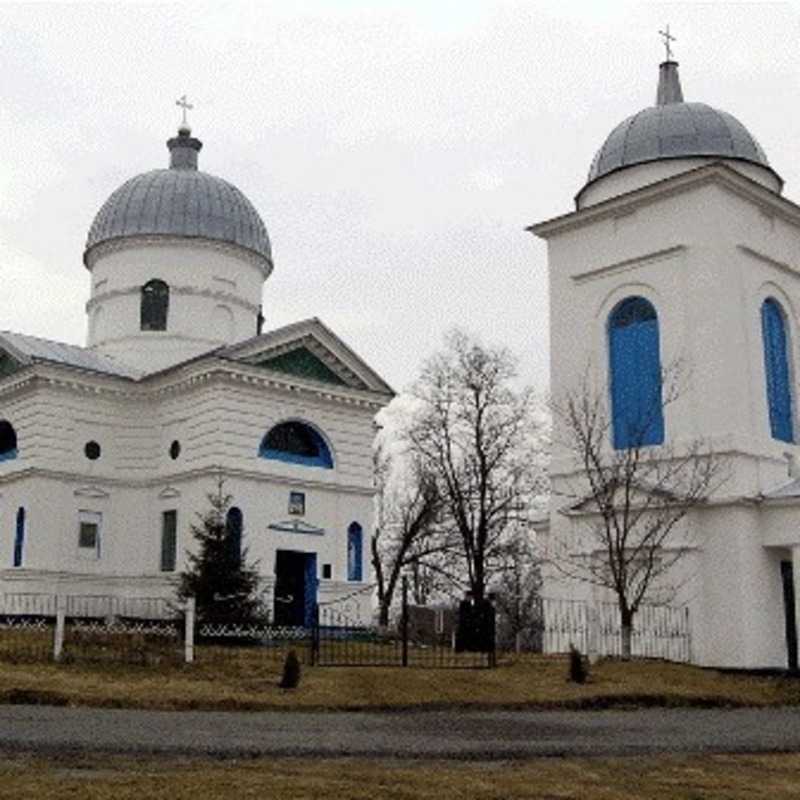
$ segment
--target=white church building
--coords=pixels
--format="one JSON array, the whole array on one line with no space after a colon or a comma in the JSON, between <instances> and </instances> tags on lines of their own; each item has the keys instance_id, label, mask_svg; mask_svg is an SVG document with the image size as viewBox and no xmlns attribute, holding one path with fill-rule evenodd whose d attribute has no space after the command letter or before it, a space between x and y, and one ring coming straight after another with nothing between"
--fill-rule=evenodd
<instances>
[{"instance_id":1,"label":"white church building","mask_svg":"<svg viewBox=\"0 0 800 800\"><path fill-rule=\"evenodd\" d=\"M579 390L587 376L607 397L612 428L607 447L625 448L628 402L662 367L683 364L685 383L676 400L660 409L646 433L649 453L657 458L660 444L677 448L701 438L730 463L730 477L703 506L692 511L671 544L687 552L675 565L678 602L689 606L692 631L692 660L701 665L749 668L796 668L800 593L800 472L794 468L800 437L798 393L800 370L800 207L782 195L783 182L748 129L730 114L701 103L684 101L675 61L661 63L656 102L615 126L598 152L570 213L533 225L530 230L547 241L550 285L551 389L554 399ZM567 541L586 520L567 512L561 490L580 470L556 429L552 466L553 495L549 539ZM596 601L598 590L586 583L572 584L551 575L548 590Z\"/></svg>"},{"instance_id":2,"label":"white church building","mask_svg":"<svg viewBox=\"0 0 800 800\"><path fill-rule=\"evenodd\" d=\"M313 603L352 596L364 616L370 612L367 556L373 513L372 446L375 414L393 397L392 388L316 317L263 333L262 290L274 266L266 226L249 200L232 184L197 169L201 143L185 124L169 142L170 166L134 176L110 195L91 225L83 259L91 280L86 348L0 331L0 591L169 598L193 540L189 531L221 476L233 500L227 521L232 543L259 564L267 606L277 624L308 625Z\"/></svg>"}]
</instances>

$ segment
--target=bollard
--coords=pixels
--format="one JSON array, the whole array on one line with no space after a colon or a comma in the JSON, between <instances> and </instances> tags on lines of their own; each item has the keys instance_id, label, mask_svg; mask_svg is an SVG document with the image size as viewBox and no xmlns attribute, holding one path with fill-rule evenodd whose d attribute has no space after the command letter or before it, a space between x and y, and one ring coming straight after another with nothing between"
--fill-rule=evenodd
<instances>
[{"instance_id":1,"label":"bollard","mask_svg":"<svg viewBox=\"0 0 800 800\"><path fill-rule=\"evenodd\" d=\"M195 598L191 597L187 599L185 606L185 626L184 649L184 657L186 663L193 663L194 659L194 639L195 617Z\"/></svg>"}]
</instances>

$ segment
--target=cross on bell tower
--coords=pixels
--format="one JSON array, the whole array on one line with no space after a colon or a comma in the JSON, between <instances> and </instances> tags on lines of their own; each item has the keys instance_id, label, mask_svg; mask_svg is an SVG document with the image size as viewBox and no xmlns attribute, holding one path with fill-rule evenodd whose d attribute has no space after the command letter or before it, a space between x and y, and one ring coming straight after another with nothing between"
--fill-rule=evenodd
<instances>
[{"instance_id":1,"label":"cross on bell tower","mask_svg":"<svg viewBox=\"0 0 800 800\"><path fill-rule=\"evenodd\" d=\"M669 25L667 25L665 31L659 31L659 35L663 38L666 51L666 61L668 62L673 60L673 54L671 46L671 42L677 41L675 37L671 35Z\"/></svg>"}]
</instances>

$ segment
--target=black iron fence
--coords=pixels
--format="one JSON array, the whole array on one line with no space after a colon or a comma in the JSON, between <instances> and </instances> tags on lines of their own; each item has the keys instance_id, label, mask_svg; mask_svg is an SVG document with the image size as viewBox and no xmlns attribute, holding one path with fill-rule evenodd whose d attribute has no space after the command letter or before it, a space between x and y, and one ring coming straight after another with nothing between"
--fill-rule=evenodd
<instances>
[{"instance_id":1,"label":"black iron fence","mask_svg":"<svg viewBox=\"0 0 800 800\"><path fill-rule=\"evenodd\" d=\"M365 624L337 608L337 602L316 606L311 641L311 664L322 666L371 666L445 668L490 668L496 665L494 608L487 602L482 604L462 603L458 609L414 606L408 603L408 588L405 580L402 587L400 616L395 625L385 626Z\"/></svg>"}]
</instances>

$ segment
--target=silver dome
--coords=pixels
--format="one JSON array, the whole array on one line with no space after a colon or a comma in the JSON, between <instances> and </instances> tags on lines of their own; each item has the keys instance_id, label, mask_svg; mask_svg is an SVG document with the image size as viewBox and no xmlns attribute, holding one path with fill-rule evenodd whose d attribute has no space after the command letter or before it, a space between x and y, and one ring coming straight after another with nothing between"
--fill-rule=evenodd
<instances>
[{"instance_id":1,"label":"silver dome","mask_svg":"<svg viewBox=\"0 0 800 800\"><path fill-rule=\"evenodd\" d=\"M660 159L695 157L718 157L744 160L769 168L767 157L755 139L734 116L701 103L673 102L647 108L623 121L611 132L593 160L588 177L590 182L619 169Z\"/></svg>"},{"instance_id":2,"label":"silver dome","mask_svg":"<svg viewBox=\"0 0 800 800\"><path fill-rule=\"evenodd\" d=\"M197 153L203 145L196 139L190 138L188 128L167 143L172 154L170 169L157 169L132 177L111 194L94 219L88 234L84 261L93 247L109 240L140 235L168 235L209 239L235 244L254 252L271 262L271 246L265 226L259 214L241 191L227 181L196 169Z\"/></svg>"}]
</instances>

